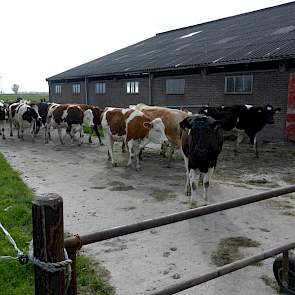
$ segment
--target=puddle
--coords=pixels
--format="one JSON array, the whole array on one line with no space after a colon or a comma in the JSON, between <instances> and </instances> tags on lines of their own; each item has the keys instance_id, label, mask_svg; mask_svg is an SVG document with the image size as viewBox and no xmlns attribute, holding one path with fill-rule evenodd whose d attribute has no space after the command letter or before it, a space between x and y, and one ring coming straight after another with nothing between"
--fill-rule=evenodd
<instances>
[{"instance_id":1,"label":"puddle","mask_svg":"<svg viewBox=\"0 0 295 295\"><path fill-rule=\"evenodd\" d=\"M172 191L166 189L152 188L152 193L150 195L155 199L158 201L163 201L169 199L175 198L176 196L176 194Z\"/></svg>"},{"instance_id":2,"label":"puddle","mask_svg":"<svg viewBox=\"0 0 295 295\"><path fill-rule=\"evenodd\" d=\"M129 191L135 189L134 187L130 185L126 185L125 183L117 181L115 181L107 183L107 185L112 186L108 189L111 191Z\"/></svg>"},{"instance_id":3,"label":"puddle","mask_svg":"<svg viewBox=\"0 0 295 295\"><path fill-rule=\"evenodd\" d=\"M221 239L217 247L216 251L212 252L211 257L211 261L214 265L218 266L222 266L231 263L244 257L240 251L239 250L240 247L256 247L260 246L260 242L250 239L250 238L238 236L239 237L228 237L230 238Z\"/></svg>"}]
</instances>

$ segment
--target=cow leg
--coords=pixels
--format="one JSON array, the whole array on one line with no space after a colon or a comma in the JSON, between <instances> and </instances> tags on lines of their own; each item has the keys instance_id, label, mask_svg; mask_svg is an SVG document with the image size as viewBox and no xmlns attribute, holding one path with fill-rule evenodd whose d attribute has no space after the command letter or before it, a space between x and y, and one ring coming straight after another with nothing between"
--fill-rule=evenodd
<instances>
[{"instance_id":1,"label":"cow leg","mask_svg":"<svg viewBox=\"0 0 295 295\"><path fill-rule=\"evenodd\" d=\"M189 174L189 179L191 190L191 194L190 203L192 207L196 205L197 195L197 175L196 170L192 169L190 169Z\"/></svg>"},{"instance_id":2,"label":"cow leg","mask_svg":"<svg viewBox=\"0 0 295 295\"><path fill-rule=\"evenodd\" d=\"M169 149L170 150L169 155L168 164L168 168L171 168L171 164L173 155L175 150L173 146L171 145Z\"/></svg>"},{"instance_id":3,"label":"cow leg","mask_svg":"<svg viewBox=\"0 0 295 295\"><path fill-rule=\"evenodd\" d=\"M168 145L166 142L161 145L161 150L160 155L163 155L163 157L166 157L166 154Z\"/></svg>"},{"instance_id":4,"label":"cow leg","mask_svg":"<svg viewBox=\"0 0 295 295\"><path fill-rule=\"evenodd\" d=\"M132 165L132 161L134 157L134 142L135 141L131 140L127 142L127 145L129 153L129 160L127 164L127 168L128 167Z\"/></svg>"},{"instance_id":5,"label":"cow leg","mask_svg":"<svg viewBox=\"0 0 295 295\"><path fill-rule=\"evenodd\" d=\"M208 197L207 193L209 185L209 183L214 171L214 167L210 168L209 168L207 173L204 175L203 184L204 193L203 194L204 201L204 205L208 205Z\"/></svg>"},{"instance_id":6,"label":"cow leg","mask_svg":"<svg viewBox=\"0 0 295 295\"><path fill-rule=\"evenodd\" d=\"M2 134L2 139L5 139L5 134L4 125L4 121L2 121L2 126L1 130ZM1 133L0 132L0 134L1 134Z\"/></svg>"},{"instance_id":7,"label":"cow leg","mask_svg":"<svg viewBox=\"0 0 295 295\"><path fill-rule=\"evenodd\" d=\"M189 174L188 159L183 153L184 152L182 152L185 164L186 172L186 181L185 192L186 196L191 196L191 190L190 181Z\"/></svg>"},{"instance_id":8,"label":"cow leg","mask_svg":"<svg viewBox=\"0 0 295 295\"><path fill-rule=\"evenodd\" d=\"M95 133L98 138L100 145L103 146L104 145L101 138L100 134L98 130L98 127L96 126L94 127L93 128L93 129Z\"/></svg>"},{"instance_id":9,"label":"cow leg","mask_svg":"<svg viewBox=\"0 0 295 295\"><path fill-rule=\"evenodd\" d=\"M121 149L123 154L124 153L126 152L126 145L124 140L122 143Z\"/></svg>"},{"instance_id":10,"label":"cow leg","mask_svg":"<svg viewBox=\"0 0 295 295\"><path fill-rule=\"evenodd\" d=\"M60 142L63 146L65 144L62 138L62 130L59 126L57 129L58 129L58 133L60 141Z\"/></svg>"},{"instance_id":11,"label":"cow leg","mask_svg":"<svg viewBox=\"0 0 295 295\"><path fill-rule=\"evenodd\" d=\"M259 159L259 155L258 148L257 139L255 135L253 142L253 148L257 159L258 157Z\"/></svg>"},{"instance_id":12,"label":"cow leg","mask_svg":"<svg viewBox=\"0 0 295 295\"><path fill-rule=\"evenodd\" d=\"M113 147L114 141L110 134L106 132L105 133L105 138L106 144L108 148L108 160L111 160L112 165L115 167L117 166L117 164L114 160L113 153Z\"/></svg>"},{"instance_id":13,"label":"cow leg","mask_svg":"<svg viewBox=\"0 0 295 295\"><path fill-rule=\"evenodd\" d=\"M204 175L204 173L200 173L199 177L198 186L203 185Z\"/></svg>"},{"instance_id":14,"label":"cow leg","mask_svg":"<svg viewBox=\"0 0 295 295\"><path fill-rule=\"evenodd\" d=\"M239 146L242 141L244 137L243 133L239 132L237 132L236 146L235 153L237 154L239 150Z\"/></svg>"},{"instance_id":15,"label":"cow leg","mask_svg":"<svg viewBox=\"0 0 295 295\"><path fill-rule=\"evenodd\" d=\"M80 134L79 142L79 146L81 146L83 144L84 140L84 131L82 125L81 127L79 135Z\"/></svg>"},{"instance_id":16,"label":"cow leg","mask_svg":"<svg viewBox=\"0 0 295 295\"><path fill-rule=\"evenodd\" d=\"M12 120L9 120L10 130L10 136L12 137L13 136L12 125Z\"/></svg>"}]
</instances>

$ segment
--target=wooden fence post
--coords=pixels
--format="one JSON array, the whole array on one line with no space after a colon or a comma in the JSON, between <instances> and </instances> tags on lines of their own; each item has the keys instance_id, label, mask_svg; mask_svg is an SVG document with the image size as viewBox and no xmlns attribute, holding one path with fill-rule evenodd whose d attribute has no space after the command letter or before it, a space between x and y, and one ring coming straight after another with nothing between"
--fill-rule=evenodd
<instances>
[{"instance_id":1,"label":"wooden fence post","mask_svg":"<svg viewBox=\"0 0 295 295\"><path fill-rule=\"evenodd\" d=\"M47 195L37 197L33 200L32 205L33 231L33 238L34 254L35 258L45 262L59 262L65 260L64 251L64 241L63 218L63 202L62 197L56 194L45 194ZM64 271L60 271L52 273L44 270L37 266L35 266L35 295L64 295L65 287L65 280Z\"/></svg>"}]
</instances>

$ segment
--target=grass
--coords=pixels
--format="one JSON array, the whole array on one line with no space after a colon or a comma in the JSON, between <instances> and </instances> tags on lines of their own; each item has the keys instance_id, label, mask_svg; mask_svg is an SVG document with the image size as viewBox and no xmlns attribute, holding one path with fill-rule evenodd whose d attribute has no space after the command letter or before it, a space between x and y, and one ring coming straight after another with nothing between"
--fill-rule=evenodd
<instances>
[{"instance_id":1,"label":"grass","mask_svg":"<svg viewBox=\"0 0 295 295\"><path fill-rule=\"evenodd\" d=\"M47 102L48 100L48 93L20 93L16 94L0 94L0 100L7 101L14 101L18 98L20 98L28 100L35 101L39 102L40 100L45 98Z\"/></svg>"},{"instance_id":2,"label":"grass","mask_svg":"<svg viewBox=\"0 0 295 295\"><path fill-rule=\"evenodd\" d=\"M18 246L24 253L28 253L28 244L32 238L31 203L33 196L32 191L25 185L16 171L11 168L1 153L0 155L0 222L9 232L16 242ZM25 294L27 295L34 294L34 289L33 266L29 264L23 266L14 260L0 260L0 295L20 295ZM79 256L77 262L78 284L78 290L79 294L86 294L109 295L113 294L112 289L99 278L95 269L87 258ZM0 256L16 256L15 250L5 237L4 233L0 230Z\"/></svg>"}]
</instances>

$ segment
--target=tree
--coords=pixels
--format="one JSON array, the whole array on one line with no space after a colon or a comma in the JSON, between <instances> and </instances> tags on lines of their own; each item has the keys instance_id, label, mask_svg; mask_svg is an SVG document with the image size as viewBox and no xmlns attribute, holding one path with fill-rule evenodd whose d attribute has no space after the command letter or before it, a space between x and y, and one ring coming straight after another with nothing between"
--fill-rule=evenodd
<instances>
[{"instance_id":1,"label":"tree","mask_svg":"<svg viewBox=\"0 0 295 295\"><path fill-rule=\"evenodd\" d=\"M17 94L19 89L19 85L17 84L13 84L11 88L14 93Z\"/></svg>"}]
</instances>

